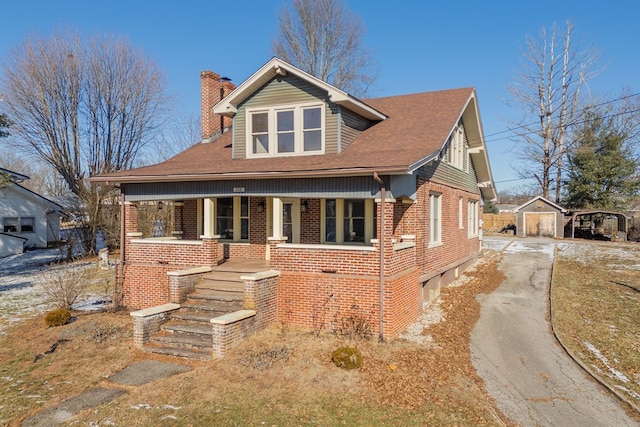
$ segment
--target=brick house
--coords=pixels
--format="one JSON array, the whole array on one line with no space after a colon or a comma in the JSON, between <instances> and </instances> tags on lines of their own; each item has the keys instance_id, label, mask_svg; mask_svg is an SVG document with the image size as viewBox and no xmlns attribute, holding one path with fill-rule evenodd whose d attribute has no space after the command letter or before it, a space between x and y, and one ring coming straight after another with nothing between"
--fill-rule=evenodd
<instances>
[{"instance_id":1,"label":"brick house","mask_svg":"<svg viewBox=\"0 0 640 427\"><path fill-rule=\"evenodd\" d=\"M123 240L120 270L123 304L133 309L142 309L140 316L164 316L167 310L177 310L202 274L241 260L254 260L264 267L243 276L244 295L238 316L226 315L223 321L210 323L236 329L229 334L242 335L278 320L308 327L334 327L339 318L355 308L372 319L373 330L382 338L394 338L418 317L424 304L437 296L441 287L450 282L477 259L481 244L480 220L483 200L493 200L496 196L481 125L475 89L469 88L360 100L274 57L238 87L213 72L202 72L202 141L163 163L90 179L118 183L121 188ZM143 239L137 228L137 205L157 200L175 209L171 237Z\"/></svg>"}]
</instances>

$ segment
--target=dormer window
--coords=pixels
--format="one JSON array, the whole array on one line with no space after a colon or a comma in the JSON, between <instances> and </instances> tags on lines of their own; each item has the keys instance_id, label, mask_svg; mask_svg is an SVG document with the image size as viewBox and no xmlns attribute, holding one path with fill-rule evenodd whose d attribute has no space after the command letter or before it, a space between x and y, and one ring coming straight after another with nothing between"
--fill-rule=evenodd
<instances>
[{"instance_id":1,"label":"dormer window","mask_svg":"<svg viewBox=\"0 0 640 427\"><path fill-rule=\"evenodd\" d=\"M247 157L259 157L316 154L324 153L324 123L323 106L318 104L301 105L263 109L252 109L247 111L248 121L247 131L249 143L247 147Z\"/></svg>"}]
</instances>

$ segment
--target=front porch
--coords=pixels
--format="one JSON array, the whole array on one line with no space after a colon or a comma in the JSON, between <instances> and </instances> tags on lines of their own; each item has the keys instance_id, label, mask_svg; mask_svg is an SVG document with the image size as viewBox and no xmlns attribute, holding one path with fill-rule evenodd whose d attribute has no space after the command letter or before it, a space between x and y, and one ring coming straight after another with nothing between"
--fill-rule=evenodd
<instances>
[{"instance_id":1,"label":"front porch","mask_svg":"<svg viewBox=\"0 0 640 427\"><path fill-rule=\"evenodd\" d=\"M220 198L187 200L176 203L174 222L165 232L173 236L146 237L139 231L128 231L136 226L136 203L125 203L124 215L127 226L122 272L124 279L122 305L135 309L143 309L170 303L180 303L172 290L175 271L191 269L222 267L234 262L260 262L279 273L277 284L278 298L273 308L277 319L310 327L332 328L340 315L344 315L356 305L366 311L377 329L380 312L380 262L384 262L385 310L402 312L402 317L415 317L421 308L419 274L416 265L416 236L408 234L397 234L404 229L402 221L394 220L394 215L410 208L412 204L394 204L395 200L388 199L382 216L380 201L372 198L356 200L271 198L247 197L245 202L224 200L227 207L240 207L238 216L220 209ZM393 322L384 325L384 334L396 335L408 321ZM378 217L383 217L384 247L380 244ZM318 306L324 306L325 325L318 325ZM175 202L164 202L163 210ZM411 307L401 307L411 300Z\"/></svg>"}]
</instances>

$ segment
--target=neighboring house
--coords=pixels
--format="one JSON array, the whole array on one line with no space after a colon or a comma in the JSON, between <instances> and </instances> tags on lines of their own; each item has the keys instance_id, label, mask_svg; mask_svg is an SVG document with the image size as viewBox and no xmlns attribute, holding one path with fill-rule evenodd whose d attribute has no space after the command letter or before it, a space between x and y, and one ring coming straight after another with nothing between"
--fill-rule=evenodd
<instances>
[{"instance_id":1,"label":"neighboring house","mask_svg":"<svg viewBox=\"0 0 640 427\"><path fill-rule=\"evenodd\" d=\"M27 180L28 176L0 168L0 173L9 178L7 185L0 187L0 256L5 256L23 252L23 248L46 248L49 243L60 241L60 220L63 215L62 207L56 203L20 185L20 182Z\"/></svg>"},{"instance_id":2,"label":"neighboring house","mask_svg":"<svg viewBox=\"0 0 640 427\"><path fill-rule=\"evenodd\" d=\"M563 238L565 222L564 217L567 210L541 196L537 196L517 208L516 221L517 237L542 237Z\"/></svg>"},{"instance_id":3,"label":"neighboring house","mask_svg":"<svg viewBox=\"0 0 640 427\"><path fill-rule=\"evenodd\" d=\"M122 223L125 234L120 273L123 281L122 304L134 309L146 309L131 315L142 323L168 310L185 301L184 289L194 289L185 277L251 259L263 269L244 276L244 301L239 314L211 321L215 327L233 328L231 324L255 315L254 326L239 326L227 335L244 334L278 320L311 328L332 327L353 310L371 319L373 329L383 338L393 338L418 318L424 303L436 297L441 287L455 279L478 258L481 245L480 217L484 200L494 200L496 195L480 120L475 89L469 88L360 100L274 57L238 87L211 72L202 72L203 141L160 164L97 177L89 180L119 184L124 202ZM136 203L145 201L167 201L175 208L173 231L182 238L143 238L137 229Z\"/></svg>"}]
</instances>

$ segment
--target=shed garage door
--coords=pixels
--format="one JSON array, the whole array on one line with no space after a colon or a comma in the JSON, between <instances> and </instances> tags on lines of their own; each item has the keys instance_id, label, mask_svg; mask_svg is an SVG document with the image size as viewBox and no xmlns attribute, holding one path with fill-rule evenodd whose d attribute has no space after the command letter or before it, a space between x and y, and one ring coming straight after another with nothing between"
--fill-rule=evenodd
<instances>
[{"instance_id":1,"label":"shed garage door","mask_svg":"<svg viewBox=\"0 0 640 427\"><path fill-rule=\"evenodd\" d=\"M555 237L555 221L556 215L553 213L525 213L524 220L525 218L525 228L527 236L551 237Z\"/></svg>"}]
</instances>

